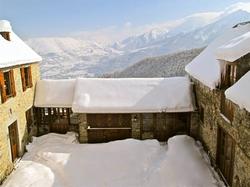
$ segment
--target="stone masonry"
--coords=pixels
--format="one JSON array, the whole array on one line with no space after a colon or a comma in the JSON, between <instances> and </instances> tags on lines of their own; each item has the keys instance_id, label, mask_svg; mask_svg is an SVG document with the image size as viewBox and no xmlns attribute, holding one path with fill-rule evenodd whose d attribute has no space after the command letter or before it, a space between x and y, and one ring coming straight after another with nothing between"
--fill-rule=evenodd
<instances>
[{"instance_id":1,"label":"stone masonry","mask_svg":"<svg viewBox=\"0 0 250 187\"><path fill-rule=\"evenodd\" d=\"M88 141L87 125L87 115L85 114L76 114L78 115L79 123L79 142L82 143L87 143Z\"/></svg>"},{"instance_id":2,"label":"stone masonry","mask_svg":"<svg viewBox=\"0 0 250 187\"><path fill-rule=\"evenodd\" d=\"M234 118L232 122L230 122L224 118L221 114L220 109L220 102L221 98L222 90L211 90L198 81L194 79L193 80L195 83L195 87L198 105L199 107L204 109L204 122L199 121L199 132L197 138L201 140L206 148L210 156L213 163L215 164L216 160L217 148L217 137L218 127L221 127L232 137L236 144L233 171L233 187L245 187L250 186L250 113L243 109L241 109L236 105L234 105L235 110L234 114Z\"/></svg>"},{"instance_id":3,"label":"stone masonry","mask_svg":"<svg viewBox=\"0 0 250 187\"><path fill-rule=\"evenodd\" d=\"M7 100L6 102L2 104L0 96L0 117L1 115L0 122L1 126L0 131L0 184L4 178L10 173L13 168L14 164L12 163L11 154L10 143L8 131L8 126L17 120L19 139L19 156L23 155L28 139L28 136L26 124L26 119L25 112L33 106L34 94L35 86L32 87L23 92L20 71L20 66L11 67L14 71L14 76L16 92L16 96ZM37 80L40 79L40 74L38 62L33 64L31 64L33 85L35 85ZM1 69L4 70L6 69Z\"/></svg>"}]
</instances>

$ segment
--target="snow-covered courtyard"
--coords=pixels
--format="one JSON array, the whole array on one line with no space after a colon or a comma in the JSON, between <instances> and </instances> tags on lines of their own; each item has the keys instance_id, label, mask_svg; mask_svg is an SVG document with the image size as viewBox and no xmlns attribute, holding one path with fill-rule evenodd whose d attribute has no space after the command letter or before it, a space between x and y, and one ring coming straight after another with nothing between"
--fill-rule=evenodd
<instances>
[{"instance_id":1,"label":"snow-covered courtyard","mask_svg":"<svg viewBox=\"0 0 250 187\"><path fill-rule=\"evenodd\" d=\"M16 168L3 184L2 187L90 187L111 186L118 187L122 186L127 187L138 186L162 187L160 186L183 187L203 187L224 186L210 165L209 161L200 144L190 137L183 135L170 138L167 144L160 143L156 140L142 140L129 139L100 144L78 144L74 133L69 133L65 135L52 134L45 135L34 139L32 144L28 145L27 152L17 165Z\"/></svg>"}]
</instances>

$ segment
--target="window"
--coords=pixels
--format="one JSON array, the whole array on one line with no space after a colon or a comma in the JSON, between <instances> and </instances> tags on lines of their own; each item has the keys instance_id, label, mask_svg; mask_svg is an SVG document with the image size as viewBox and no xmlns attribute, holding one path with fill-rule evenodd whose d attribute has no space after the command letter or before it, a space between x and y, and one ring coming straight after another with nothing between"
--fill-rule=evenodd
<instances>
[{"instance_id":1,"label":"window","mask_svg":"<svg viewBox=\"0 0 250 187\"><path fill-rule=\"evenodd\" d=\"M225 93L223 92L222 91L221 98L221 107L220 105L221 114L223 114L223 116L227 118L229 121L233 121L234 115L234 108L233 104L229 99L228 101L225 97Z\"/></svg>"},{"instance_id":2,"label":"window","mask_svg":"<svg viewBox=\"0 0 250 187\"><path fill-rule=\"evenodd\" d=\"M31 88L33 86L32 83L31 67L32 66L27 66L29 67L23 67L20 69L21 73L22 83L23 90L24 92L27 88Z\"/></svg>"},{"instance_id":3,"label":"window","mask_svg":"<svg viewBox=\"0 0 250 187\"><path fill-rule=\"evenodd\" d=\"M235 142L232 138L225 130L220 127L219 126L217 137L218 135L217 144L217 155L216 162L219 168L221 173L224 177L227 182L230 186L232 185L233 171L234 162L235 148Z\"/></svg>"},{"instance_id":4,"label":"window","mask_svg":"<svg viewBox=\"0 0 250 187\"><path fill-rule=\"evenodd\" d=\"M13 97L16 95L15 86L14 78L14 74L13 70L8 70L10 71L0 72L0 81L1 95L2 103L4 103L8 98Z\"/></svg>"},{"instance_id":5,"label":"window","mask_svg":"<svg viewBox=\"0 0 250 187\"><path fill-rule=\"evenodd\" d=\"M33 122L33 112L32 108L31 108L27 110L26 113L26 120L28 133L30 133L32 128Z\"/></svg>"},{"instance_id":6,"label":"window","mask_svg":"<svg viewBox=\"0 0 250 187\"><path fill-rule=\"evenodd\" d=\"M200 105L199 110L200 121L203 123L204 123L204 109L202 105Z\"/></svg>"},{"instance_id":7,"label":"window","mask_svg":"<svg viewBox=\"0 0 250 187\"><path fill-rule=\"evenodd\" d=\"M10 33L8 32L0 32L0 35L6 40L10 41Z\"/></svg>"},{"instance_id":8,"label":"window","mask_svg":"<svg viewBox=\"0 0 250 187\"><path fill-rule=\"evenodd\" d=\"M236 82L237 78L237 66L235 65L227 64L225 68L224 72L222 76L221 85L221 87L225 89L231 86Z\"/></svg>"}]
</instances>

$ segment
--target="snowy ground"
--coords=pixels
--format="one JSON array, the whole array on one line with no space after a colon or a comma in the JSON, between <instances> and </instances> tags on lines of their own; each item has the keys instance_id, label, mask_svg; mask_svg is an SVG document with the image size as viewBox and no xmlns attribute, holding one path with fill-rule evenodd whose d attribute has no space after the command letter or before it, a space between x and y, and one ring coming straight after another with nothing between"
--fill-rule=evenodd
<instances>
[{"instance_id":1,"label":"snowy ground","mask_svg":"<svg viewBox=\"0 0 250 187\"><path fill-rule=\"evenodd\" d=\"M142 186L159 187L163 186L180 187L204 187L223 186L222 182L219 181L217 176L211 167L205 154L201 146L188 136L176 136L170 139L167 144L161 144L155 140L144 140L144 141L129 139L100 144L78 144L73 133L69 133L66 135L50 134L34 139L33 143L28 146L28 151L19 163L16 169L7 179L4 183L3 187L88 187L112 186L117 187L123 186L125 187Z\"/></svg>"}]
</instances>

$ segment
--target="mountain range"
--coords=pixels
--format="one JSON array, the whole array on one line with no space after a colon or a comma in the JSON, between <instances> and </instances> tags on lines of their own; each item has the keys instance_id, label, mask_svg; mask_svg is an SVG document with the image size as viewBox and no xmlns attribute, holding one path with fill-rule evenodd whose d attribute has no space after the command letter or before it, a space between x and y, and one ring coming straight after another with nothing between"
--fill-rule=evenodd
<instances>
[{"instance_id":1,"label":"mountain range","mask_svg":"<svg viewBox=\"0 0 250 187\"><path fill-rule=\"evenodd\" d=\"M43 57L43 61L41 65L42 78L63 78L86 77L91 77L98 76L112 72L120 71L131 66L137 62L149 57L152 57L174 53L194 48L200 48L205 46L219 35L229 28L240 22L250 21L250 3L237 3L219 12L210 12L193 14L184 18L156 25L148 31L143 33L131 36L121 41L118 41L111 44L105 44L94 41L87 41L80 38L79 36L57 37L31 38L26 41L29 45Z\"/></svg>"}]
</instances>

